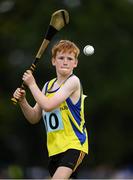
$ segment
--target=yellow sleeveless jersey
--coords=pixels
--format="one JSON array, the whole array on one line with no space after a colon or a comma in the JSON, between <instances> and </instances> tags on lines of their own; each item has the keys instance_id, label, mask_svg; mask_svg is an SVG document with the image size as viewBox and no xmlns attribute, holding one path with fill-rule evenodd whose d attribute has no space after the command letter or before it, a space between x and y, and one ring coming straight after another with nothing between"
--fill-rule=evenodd
<instances>
[{"instance_id":1,"label":"yellow sleeveless jersey","mask_svg":"<svg viewBox=\"0 0 133 180\"><path fill-rule=\"evenodd\" d=\"M81 89L81 95L79 101L75 104L73 104L70 98L68 98L56 109L51 112L44 112L43 110L43 118L45 126L47 133L47 145L49 156L52 156L63 152L69 149L75 149L80 150L86 153L88 153L88 138L87 131L85 126L84 113L84 101L85 97ZM50 98L51 97L57 92L59 88L58 89L54 91L50 91L51 88L56 80L57 79L52 79L51 81L47 82L45 91L45 95Z\"/></svg>"}]
</instances>

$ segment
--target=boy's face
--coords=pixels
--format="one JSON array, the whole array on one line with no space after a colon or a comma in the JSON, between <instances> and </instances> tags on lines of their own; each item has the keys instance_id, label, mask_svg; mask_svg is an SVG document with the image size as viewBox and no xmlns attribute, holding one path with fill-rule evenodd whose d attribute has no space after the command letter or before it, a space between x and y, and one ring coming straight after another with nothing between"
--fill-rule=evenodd
<instances>
[{"instance_id":1,"label":"boy's face","mask_svg":"<svg viewBox=\"0 0 133 180\"><path fill-rule=\"evenodd\" d=\"M68 51L65 52L61 51L62 52L58 52L56 53L56 57L52 59L52 63L56 68L57 73L60 73L58 74L65 76L63 75L68 75L72 73L74 68L77 67L78 61L75 57L75 55L72 51L71 53Z\"/></svg>"}]
</instances>

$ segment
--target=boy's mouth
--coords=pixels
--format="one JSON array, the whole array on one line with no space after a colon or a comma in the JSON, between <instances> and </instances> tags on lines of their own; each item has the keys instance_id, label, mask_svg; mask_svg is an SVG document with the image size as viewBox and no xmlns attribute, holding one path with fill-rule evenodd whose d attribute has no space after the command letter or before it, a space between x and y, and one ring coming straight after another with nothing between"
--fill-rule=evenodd
<instances>
[{"instance_id":1,"label":"boy's mouth","mask_svg":"<svg viewBox=\"0 0 133 180\"><path fill-rule=\"evenodd\" d=\"M61 67L61 69L69 69L69 67Z\"/></svg>"}]
</instances>

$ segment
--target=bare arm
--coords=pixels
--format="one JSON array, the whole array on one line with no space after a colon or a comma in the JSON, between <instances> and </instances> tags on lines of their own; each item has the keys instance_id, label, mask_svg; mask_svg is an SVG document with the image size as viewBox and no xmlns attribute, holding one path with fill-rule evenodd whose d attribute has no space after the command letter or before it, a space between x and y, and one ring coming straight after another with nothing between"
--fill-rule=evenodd
<instances>
[{"instance_id":1,"label":"bare arm","mask_svg":"<svg viewBox=\"0 0 133 180\"><path fill-rule=\"evenodd\" d=\"M33 107L31 107L28 103L26 99L25 99L23 102L19 103L22 111L25 117L31 124L35 124L39 122L41 118L41 109L36 102L36 105Z\"/></svg>"},{"instance_id":2,"label":"bare arm","mask_svg":"<svg viewBox=\"0 0 133 180\"><path fill-rule=\"evenodd\" d=\"M44 95L40 90L37 85L32 74L29 71L27 76L26 74L26 80L24 77L23 81L24 79L27 84L28 84L29 88L31 91L36 101L40 107L46 111L51 111L56 108L64 101L74 93L80 89L80 85L79 80L76 76L73 76L67 80L63 86L57 91L53 97L49 98ZM32 78L32 82L31 80ZM30 77L27 77L28 76Z\"/></svg>"},{"instance_id":3,"label":"bare arm","mask_svg":"<svg viewBox=\"0 0 133 180\"><path fill-rule=\"evenodd\" d=\"M16 97L14 98L18 99L19 104L23 113L25 117L30 123L34 124L38 122L39 122L39 121L41 117L41 109L37 103L34 107L30 106L25 97L25 90L20 89L22 88L16 88L18 89L14 92L13 97Z\"/></svg>"}]
</instances>

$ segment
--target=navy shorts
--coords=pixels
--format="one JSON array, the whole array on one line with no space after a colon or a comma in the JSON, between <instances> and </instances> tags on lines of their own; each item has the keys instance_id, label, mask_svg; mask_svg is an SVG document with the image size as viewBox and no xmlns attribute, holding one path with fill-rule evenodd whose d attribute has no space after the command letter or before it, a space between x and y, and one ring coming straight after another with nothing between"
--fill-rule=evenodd
<instances>
[{"instance_id":1,"label":"navy shorts","mask_svg":"<svg viewBox=\"0 0 133 180\"><path fill-rule=\"evenodd\" d=\"M85 155L85 153L79 150L73 149L68 149L68 150L62 153L49 157L49 164L48 166L49 172L52 178L52 176L53 176L55 172L58 167L63 166L71 168L73 171L71 178L76 178L77 171L77 167L79 171L79 166L83 159Z\"/></svg>"}]
</instances>

